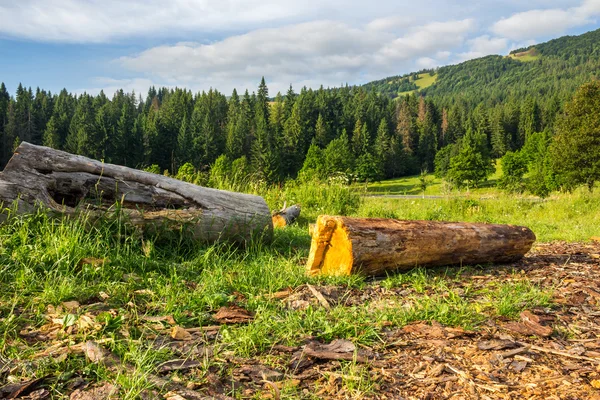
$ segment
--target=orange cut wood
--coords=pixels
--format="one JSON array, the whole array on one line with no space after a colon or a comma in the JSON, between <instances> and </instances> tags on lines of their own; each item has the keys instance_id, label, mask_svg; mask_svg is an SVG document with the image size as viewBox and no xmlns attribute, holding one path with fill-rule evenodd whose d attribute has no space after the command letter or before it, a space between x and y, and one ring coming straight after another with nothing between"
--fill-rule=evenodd
<instances>
[{"instance_id":1,"label":"orange cut wood","mask_svg":"<svg viewBox=\"0 0 600 400\"><path fill-rule=\"evenodd\" d=\"M526 227L507 225L455 222L419 221L367 218L357 218L323 215L318 217L316 225L311 228L312 243L307 264L307 274L312 275L333 275L338 276L356 274L375 276L396 270L407 270L417 266L430 267L449 265L468 265L513 262L523 257L530 249L536 238L533 232Z\"/></svg>"}]
</instances>

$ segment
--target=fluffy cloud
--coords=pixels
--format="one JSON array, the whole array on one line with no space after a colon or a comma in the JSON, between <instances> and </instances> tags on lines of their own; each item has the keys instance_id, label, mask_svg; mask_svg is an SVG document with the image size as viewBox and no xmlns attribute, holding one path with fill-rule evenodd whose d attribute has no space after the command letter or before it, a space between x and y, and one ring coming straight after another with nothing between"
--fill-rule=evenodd
<instances>
[{"instance_id":1,"label":"fluffy cloud","mask_svg":"<svg viewBox=\"0 0 600 400\"><path fill-rule=\"evenodd\" d=\"M501 19L494 24L491 29L495 34L515 40L520 40L536 38L541 38L564 33L570 28L587 25L594 22L594 17L600 15L600 0L586 0L578 6L566 9L557 8L549 9L538 9L517 13L507 18Z\"/></svg>"},{"instance_id":2,"label":"fluffy cloud","mask_svg":"<svg viewBox=\"0 0 600 400\"><path fill-rule=\"evenodd\" d=\"M280 91L292 82L296 86L311 80L316 80L325 85L337 85L347 82L354 83L395 73L405 67L413 67L416 59L420 67L436 65L437 61L431 58L440 52L447 51L463 44L467 34L473 27L473 20L460 21L438 22L411 28L402 37L385 30L373 29L372 23L361 29L336 21L319 21L292 25L276 28L256 30L243 35L233 36L211 44L199 44L181 43L175 45L154 47L138 54L118 59L117 63L129 70L167 82L176 81L191 87L216 87L223 90L229 90L233 87L242 88L254 87L262 75L276 78L269 85Z\"/></svg>"},{"instance_id":3,"label":"fluffy cloud","mask_svg":"<svg viewBox=\"0 0 600 400\"><path fill-rule=\"evenodd\" d=\"M370 22L365 27L370 30L383 31L394 31L403 30L408 27L414 24L414 18L406 16L393 15L395 16L390 16L376 19Z\"/></svg>"},{"instance_id":4,"label":"fluffy cloud","mask_svg":"<svg viewBox=\"0 0 600 400\"><path fill-rule=\"evenodd\" d=\"M469 51L458 54L459 60L467 60L482 57L493 54L503 54L507 52L509 48L508 38L492 38L488 35L483 35L467 41Z\"/></svg>"},{"instance_id":5,"label":"fluffy cloud","mask_svg":"<svg viewBox=\"0 0 600 400\"><path fill-rule=\"evenodd\" d=\"M160 87L165 87L176 86L163 83L158 83L148 79L142 78L118 79L107 77L97 77L92 80L95 86L73 90L73 93L79 95L85 93L96 95L102 91L110 98L113 94L122 89L124 92L129 93L134 92L145 98L146 94L151 86Z\"/></svg>"},{"instance_id":6,"label":"fluffy cloud","mask_svg":"<svg viewBox=\"0 0 600 400\"><path fill-rule=\"evenodd\" d=\"M144 37L169 34L175 32L179 35L194 31L233 30L287 18L305 16L323 8L318 0L304 0L300 2L289 0L171 0L167 1L159 0L27 0L10 1L0 0L0 33L39 41L84 42L105 42L117 38L136 36ZM334 4L341 0L333 0Z\"/></svg>"}]
</instances>

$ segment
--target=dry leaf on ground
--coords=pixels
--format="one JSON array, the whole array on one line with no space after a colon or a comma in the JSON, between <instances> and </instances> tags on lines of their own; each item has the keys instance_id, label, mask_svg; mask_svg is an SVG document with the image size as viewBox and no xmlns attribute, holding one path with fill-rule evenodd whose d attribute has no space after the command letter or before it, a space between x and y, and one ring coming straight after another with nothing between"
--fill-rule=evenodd
<instances>
[{"instance_id":1,"label":"dry leaf on ground","mask_svg":"<svg viewBox=\"0 0 600 400\"><path fill-rule=\"evenodd\" d=\"M213 317L216 321L222 324L246 323L252 320L253 316L246 310L238 306L233 305L235 306L221 307L218 311Z\"/></svg>"}]
</instances>

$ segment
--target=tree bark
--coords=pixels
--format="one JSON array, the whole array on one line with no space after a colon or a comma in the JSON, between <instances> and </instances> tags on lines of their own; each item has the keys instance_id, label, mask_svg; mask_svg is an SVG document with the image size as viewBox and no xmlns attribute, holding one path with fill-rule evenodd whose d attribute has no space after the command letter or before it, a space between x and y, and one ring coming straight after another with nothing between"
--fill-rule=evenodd
<instances>
[{"instance_id":1,"label":"tree bark","mask_svg":"<svg viewBox=\"0 0 600 400\"><path fill-rule=\"evenodd\" d=\"M509 225L429 221L406 221L402 220L319 216L317 223L311 230L312 242L307 267L308 275L341 275L360 274L372 276L382 275L390 271L411 269L417 266L430 267L450 265L471 265L489 263L507 263L517 261L529 251L536 238L533 232L525 227Z\"/></svg>"},{"instance_id":2,"label":"tree bark","mask_svg":"<svg viewBox=\"0 0 600 400\"><path fill-rule=\"evenodd\" d=\"M262 197L207 188L184 182L171 178L122 166L105 163L65 152L23 142L0 174L0 200L6 208L10 203L16 202L16 212L30 212L42 205L62 215L73 215L85 210L97 217L118 206L133 224L145 230L189 228L189 232L196 239L208 242L223 240L244 241L254 238L270 239L272 235L272 223L269 209Z\"/></svg>"}]
</instances>

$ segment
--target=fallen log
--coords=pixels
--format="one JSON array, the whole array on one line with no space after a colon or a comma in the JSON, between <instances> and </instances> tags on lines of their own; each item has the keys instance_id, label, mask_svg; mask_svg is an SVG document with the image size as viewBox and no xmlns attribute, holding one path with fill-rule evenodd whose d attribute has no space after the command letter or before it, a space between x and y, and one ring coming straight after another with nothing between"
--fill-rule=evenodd
<instances>
[{"instance_id":1,"label":"fallen log","mask_svg":"<svg viewBox=\"0 0 600 400\"><path fill-rule=\"evenodd\" d=\"M117 202L120 211L126 215L132 224L148 231L159 229L188 229L193 238L201 241L212 242L220 240L231 240L240 242L259 237L270 239L272 235L272 222L269 209L262 197L252 195L223 191L199 186L164 176L99 161L42 146L38 146L23 142L0 174L0 200L6 208L9 204L16 202L16 210L20 213L31 212L41 205L58 214L71 216L84 211L93 216L103 215L109 210L114 210Z\"/></svg>"},{"instance_id":2,"label":"fallen log","mask_svg":"<svg viewBox=\"0 0 600 400\"><path fill-rule=\"evenodd\" d=\"M297 220L296 219L300 216L301 209L299 205L293 205L287 208L285 202L283 208L279 211L275 212L272 216L273 226L276 227L283 227L288 226Z\"/></svg>"},{"instance_id":3,"label":"fallen log","mask_svg":"<svg viewBox=\"0 0 600 400\"><path fill-rule=\"evenodd\" d=\"M360 274L374 276L397 270L408 270L417 266L430 267L450 265L471 265L489 263L504 263L513 262L523 257L530 249L535 239L534 233L528 228L519 226L490 224L426 221L410 221L387 219L340 217L337 216L319 216L316 225L311 228L312 241L307 266L307 274L312 275L341 275Z\"/></svg>"}]
</instances>

